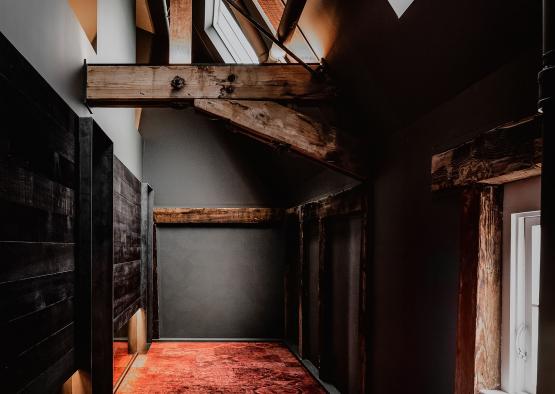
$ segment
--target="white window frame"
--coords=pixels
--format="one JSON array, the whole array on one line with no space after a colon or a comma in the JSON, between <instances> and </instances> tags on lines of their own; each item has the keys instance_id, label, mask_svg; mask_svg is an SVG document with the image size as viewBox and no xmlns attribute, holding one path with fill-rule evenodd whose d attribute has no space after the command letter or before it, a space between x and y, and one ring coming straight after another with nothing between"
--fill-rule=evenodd
<instances>
[{"instance_id":1,"label":"white window frame","mask_svg":"<svg viewBox=\"0 0 555 394\"><path fill-rule=\"evenodd\" d=\"M204 29L209 38L225 63L258 64L259 59L240 27L231 13L223 3L222 0L205 0L205 18Z\"/></svg>"},{"instance_id":2,"label":"white window frame","mask_svg":"<svg viewBox=\"0 0 555 394\"><path fill-rule=\"evenodd\" d=\"M531 388L536 386L537 362L537 324L534 328L533 310L537 312L539 308L538 292L539 282L539 254L532 255L533 248L539 250L540 230L540 211L533 211L511 214L510 267L509 273L509 291L508 310L504 309L503 322L508 325L508 352L504 353L502 363L504 367L502 371L504 384L502 388L507 394L535 394L535 390Z\"/></svg>"}]
</instances>

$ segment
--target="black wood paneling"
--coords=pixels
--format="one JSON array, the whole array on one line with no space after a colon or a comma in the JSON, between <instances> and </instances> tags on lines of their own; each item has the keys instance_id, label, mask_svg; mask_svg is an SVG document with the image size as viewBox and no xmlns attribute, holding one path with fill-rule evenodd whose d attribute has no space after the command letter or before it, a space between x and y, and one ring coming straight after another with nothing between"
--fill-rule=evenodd
<instances>
[{"instance_id":1,"label":"black wood paneling","mask_svg":"<svg viewBox=\"0 0 555 394\"><path fill-rule=\"evenodd\" d=\"M141 294L141 182L114 156L113 171L113 227L114 245L113 254L114 258L113 277L114 283L113 306L114 330L117 330L127 322L137 309L143 305Z\"/></svg>"},{"instance_id":2,"label":"black wood paneling","mask_svg":"<svg viewBox=\"0 0 555 394\"><path fill-rule=\"evenodd\" d=\"M0 331L5 341L0 352L0 379L3 392L52 392L58 390L60 386L75 370L74 345L75 236L75 200L77 180L75 170L75 149L77 116L4 36L0 34L0 118L3 126L0 135L0 251Z\"/></svg>"},{"instance_id":3,"label":"black wood paneling","mask_svg":"<svg viewBox=\"0 0 555 394\"><path fill-rule=\"evenodd\" d=\"M102 394L112 392L113 378L113 355L112 351L113 339L113 329L112 325L113 313L113 256L114 242L113 219L113 187L112 183L114 168L113 144L96 123L93 124L92 181L92 200L91 279L91 371L92 392Z\"/></svg>"}]
</instances>

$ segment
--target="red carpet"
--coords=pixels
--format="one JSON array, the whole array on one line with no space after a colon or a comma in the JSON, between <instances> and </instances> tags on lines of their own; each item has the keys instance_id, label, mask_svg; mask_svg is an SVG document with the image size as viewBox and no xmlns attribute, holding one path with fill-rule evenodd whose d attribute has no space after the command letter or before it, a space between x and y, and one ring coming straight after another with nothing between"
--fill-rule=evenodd
<instances>
[{"instance_id":1,"label":"red carpet","mask_svg":"<svg viewBox=\"0 0 555 394\"><path fill-rule=\"evenodd\" d=\"M260 394L273 393L322 393L326 392L284 345L278 343L256 342L157 342L152 344L148 354L139 355L119 388L118 393L254 393Z\"/></svg>"},{"instance_id":2,"label":"red carpet","mask_svg":"<svg viewBox=\"0 0 555 394\"><path fill-rule=\"evenodd\" d=\"M113 343L113 359L114 363L113 382L113 386L117 382L119 378L131 360L134 355L128 354L128 342L120 342L118 341Z\"/></svg>"}]
</instances>

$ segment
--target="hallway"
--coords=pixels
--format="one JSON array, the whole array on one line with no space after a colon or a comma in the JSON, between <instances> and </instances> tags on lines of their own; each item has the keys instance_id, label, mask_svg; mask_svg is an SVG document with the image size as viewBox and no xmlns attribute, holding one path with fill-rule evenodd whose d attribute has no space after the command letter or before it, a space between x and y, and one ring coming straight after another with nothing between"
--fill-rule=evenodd
<instances>
[{"instance_id":1,"label":"hallway","mask_svg":"<svg viewBox=\"0 0 555 394\"><path fill-rule=\"evenodd\" d=\"M274 393L322 393L326 392L283 344L274 342L154 342L147 354L138 356L118 389L116 393Z\"/></svg>"}]
</instances>

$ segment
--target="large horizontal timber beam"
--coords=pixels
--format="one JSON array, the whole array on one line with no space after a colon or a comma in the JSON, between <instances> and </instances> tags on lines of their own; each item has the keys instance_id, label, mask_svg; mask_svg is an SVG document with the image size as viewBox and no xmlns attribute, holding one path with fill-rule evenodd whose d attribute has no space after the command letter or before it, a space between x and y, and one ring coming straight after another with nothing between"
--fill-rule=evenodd
<instances>
[{"instance_id":1,"label":"large horizontal timber beam","mask_svg":"<svg viewBox=\"0 0 555 394\"><path fill-rule=\"evenodd\" d=\"M321 80L313 77L303 66L297 64L227 65L178 65L160 66L138 65L86 65L86 103L91 107L113 107L154 106L163 107L185 105L195 99L226 99L249 100L308 101L327 100L334 97L335 90L325 78ZM314 70L319 66L313 64Z\"/></svg>"},{"instance_id":2,"label":"large horizontal timber beam","mask_svg":"<svg viewBox=\"0 0 555 394\"><path fill-rule=\"evenodd\" d=\"M279 208L154 208L154 223L157 224L250 224L270 224L280 222L284 216L284 210Z\"/></svg>"},{"instance_id":3,"label":"large horizontal timber beam","mask_svg":"<svg viewBox=\"0 0 555 394\"><path fill-rule=\"evenodd\" d=\"M479 183L492 185L501 184L540 175L543 152L543 140L541 132L541 118L538 114L519 121L503 125L479 135L474 139L455 148L433 156L431 166L432 190L440 190L455 187L459 187Z\"/></svg>"},{"instance_id":4,"label":"large horizontal timber beam","mask_svg":"<svg viewBox=\"0 0 555 394\"><path fill-rule=\"evenodd\" d=\"M364 144L348 134L326 125L292 109L274 102L264 101L207 99L197 99L193 102L196 109L223 119L238 127L238 131L270 145L286 148L341 172L360 179L365 179L366 168L363 151Z\"/></svg>"}]
</instances>

